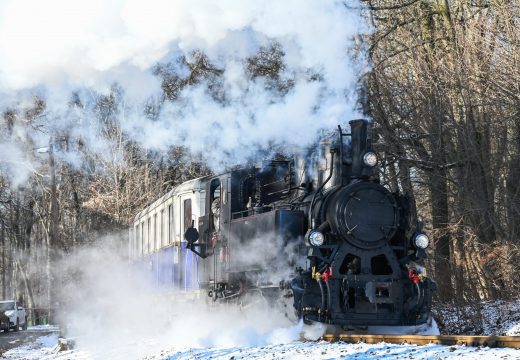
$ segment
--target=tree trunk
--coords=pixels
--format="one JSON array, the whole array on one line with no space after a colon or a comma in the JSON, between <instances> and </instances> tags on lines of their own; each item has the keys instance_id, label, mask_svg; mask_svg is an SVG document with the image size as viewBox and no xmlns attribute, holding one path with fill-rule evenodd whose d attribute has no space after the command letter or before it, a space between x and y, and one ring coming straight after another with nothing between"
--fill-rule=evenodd
<instances>
[{"instance_id":1,"label":"tree trunk","mask_svg":"<svg viewBox=\"0 0 520 360\"><path fill-rule=\"evenodd\" d=\"M7 298L7 287L6 280L7 266L6 257L5 230L5 224L2 220L1 226L2 226L0 234L2 247L2 298L5 299Z\"/></svg>"},{"instance_id":2,"label":"tree trunk","mask_svg":"<svg viewBox=\"0 0 520 360\"><path fill-rule=\"evenodd\" d=\"M34 297L32 288L28 277L24 267L18 260L17 263L18 269L22 277L26 294L27 294L26 302L25 306L31 309L35 307L34 304Z\"/></svg>"},{"instance_id":3,"label":"tree trunk","mask_svg":"<svg viewBox=\"0 0 520 360\"><path fill-rule=\"evenodd\" d=\"M435 277L438 287L438 296L441 301L450 300L453 296L452 278L453 271L451 257L450 234L448 229L449 219L448 196L447 176L446 170L436 167L431 174L430 183L430 192L432 215L432 226L435 232L436 236L434 247L435 257L434 256Z\"/></svg>"}]
</instances>

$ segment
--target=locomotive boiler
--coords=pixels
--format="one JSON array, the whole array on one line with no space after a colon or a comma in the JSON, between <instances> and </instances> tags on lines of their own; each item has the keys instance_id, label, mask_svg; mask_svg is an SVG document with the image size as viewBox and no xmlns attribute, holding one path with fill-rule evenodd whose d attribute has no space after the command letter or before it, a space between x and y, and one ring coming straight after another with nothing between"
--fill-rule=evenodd
<instances>
[{"instance_id":1,"label":"locomotive boiler","mask_svg":"<svg viewBox=\"0 0 520 360\"><path fill-rule=\"evenodd\" d=\"M259 295L266 298L290 297L296 314L307 322L320 322L344 326L395 325L416 325L428 322L435 283L427 277L420 263L425 257L429 241L420 224L412 223L410 203L405 196L391 192L379 183L376 169L378 158L371 146L371 139L367 120L350 121L350 134L339 128L333 136L326 137L305 156L281 157L261 164L195 180L176 188L137 215L132 230L131 253L151 263L158 283L168 283L173 279L173 287L208 297L215 301L238 302L250 295ZM177 264L168 265L169 256L160 255L168 251L177 256Z\"/></svg>"}]
</instances>

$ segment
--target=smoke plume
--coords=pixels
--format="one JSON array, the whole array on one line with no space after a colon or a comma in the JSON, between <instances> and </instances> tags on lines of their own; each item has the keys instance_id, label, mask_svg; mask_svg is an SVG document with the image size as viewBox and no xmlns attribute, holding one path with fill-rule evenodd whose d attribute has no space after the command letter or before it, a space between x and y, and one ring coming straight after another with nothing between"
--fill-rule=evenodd
<instances>
[{"instance_id":1,"label":"smoke plume","mask_svg":"<svg viewBox=\"0 0 520 360\"><path fill-rule=\"evenodd\" d=\"M24 126L29 140L18 146L32 158L33 147L48 145L53 134L65 133L95 153L105 155L108 147L98 123L108 120L99 105L100 100L109 96L114 110L109 118L130 139L148 148L162 151L173 145L185 145L195 153L202 153L214 169L236 164L253 155L259 149L274 145L303 146L310 143L320 129L333 127L354 117L355 85L359 73L363 71L363 64L353 51L357 34L365 29L359 14L342 0L239 1L172 0L65 1L7 0L0 2L0 110L16 112L16 126ZM18 181L28 176L22 162L14 159L15 167L0 157L0 168ZM4 144L13 143L12 124L4 122L5 136L0 141ZM79 162L78 148L69 147L63 161ZM35 102L45 105L34 111Z\"/></svg>"}]
</instances>

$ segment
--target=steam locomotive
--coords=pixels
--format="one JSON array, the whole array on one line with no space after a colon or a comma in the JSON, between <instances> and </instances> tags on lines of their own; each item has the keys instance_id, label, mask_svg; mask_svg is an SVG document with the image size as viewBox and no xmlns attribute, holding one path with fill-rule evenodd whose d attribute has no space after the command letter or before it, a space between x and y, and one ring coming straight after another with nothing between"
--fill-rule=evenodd
<instances>
[{"instance_id":1,"label":"steam locomotive","mask_svg":"<svg viewBox=\"0 0 520 360\"><path fill-rule=\"evenodd\" d=\"M130 231L129 251L132 257L146 265L157 286L175 289L197 296L206 296L214 301L238 302L252 294L269 298L290 297L296 315L306 321L346 326L393 325L418 325L428 322L435 283L426 276L424 269L419 263L425 258L429 240L420 223L412 224L410 203L405 196L391 192L379 183L376 171L378 158L373 150L367 120L352 120L348 134L339 127L336 134L325 138L306 156L284 157L247 168L236 169L223 174L192 180L178 186L138 214Z\"/></svg>"}]
</instances>

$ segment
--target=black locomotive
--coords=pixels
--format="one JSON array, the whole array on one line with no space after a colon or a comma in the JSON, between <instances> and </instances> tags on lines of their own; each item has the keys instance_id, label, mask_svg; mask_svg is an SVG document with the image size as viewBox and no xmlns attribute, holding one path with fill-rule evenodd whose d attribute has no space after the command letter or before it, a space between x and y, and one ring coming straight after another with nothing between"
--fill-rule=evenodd
<instances>
[{"instance_id":1,"label":"black locomotive","mask_svg":"<svg viewBox=\"0 0 520 360\"><path fill-rule=\"evenodd\" d=\"M416 263L426 257L425 249L429 246L429 239L421 230L420 224L411 224L410 204L406 197L389 191L379 183L376 173L377 155L372 151L367 120L350 121L351 132L347 134L339 128L335 136L321 142L308 156L264 162L261 166L237 170L205 179L205 214L198 219L198 231L194 224L183 234L189 248L204 260L198 262L200 286L215 300L231 301L255 292L269 295L284 293L293 296L295 313L305 320L345 326L368 325L413 325L425 323L429 317L435 283L425 276L424 269Z\"/></svg>"}]
</instances>

